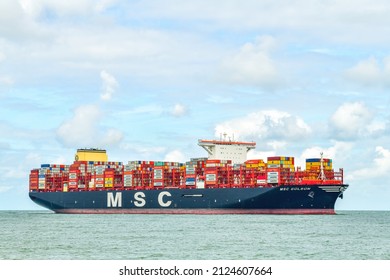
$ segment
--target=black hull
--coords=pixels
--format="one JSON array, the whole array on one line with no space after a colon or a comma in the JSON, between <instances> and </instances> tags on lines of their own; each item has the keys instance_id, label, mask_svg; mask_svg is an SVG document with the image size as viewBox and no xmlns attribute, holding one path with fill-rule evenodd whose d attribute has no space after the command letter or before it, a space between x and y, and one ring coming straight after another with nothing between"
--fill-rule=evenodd
<instances>
[{"instance_id":1,"label":"black hull","mask_svg":"<svg viewBox=\"0 0 390 280\"><path fill-rule=\"evenodd\" d=\"M142 190L114 190L63 192L30 192L29 196L36 203L57 213L85 213L92 214L96 213L157 214L334 214L334 206L338 197L342 197L342 193L349 186L345 185L310 185L300 186L293 185L268 188L226 188L204 189L176 189Z\"/></svg>"}]
</instances>

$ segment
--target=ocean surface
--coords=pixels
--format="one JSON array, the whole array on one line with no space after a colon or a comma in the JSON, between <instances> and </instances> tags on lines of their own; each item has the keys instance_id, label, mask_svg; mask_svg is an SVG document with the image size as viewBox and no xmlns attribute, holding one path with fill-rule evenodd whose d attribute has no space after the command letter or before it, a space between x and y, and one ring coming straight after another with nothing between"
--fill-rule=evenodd
<instances>
[{"instance_id":1,"label":"ocean surface","mask_svg":"<svg viewBox=\"0 0 390 280\"><path fill-rule=\"evenodd\" d=\"M47 211L0 211L0 259L7 260L52 260L151 260L155 259L178 260L224 260L325 260L390 260L390 211L338 211L336 215L177 215L75 215L57 214Z\"/></svg>"}]
</instances>

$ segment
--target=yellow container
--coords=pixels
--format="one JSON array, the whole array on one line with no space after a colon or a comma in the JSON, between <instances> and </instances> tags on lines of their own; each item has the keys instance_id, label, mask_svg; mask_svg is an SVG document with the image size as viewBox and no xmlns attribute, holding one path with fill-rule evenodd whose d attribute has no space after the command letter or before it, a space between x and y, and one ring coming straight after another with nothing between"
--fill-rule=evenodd
<instances>
[{"instance_id":1,"label":"yellow container","mask_svg":"<svg viewBox=\"0 0 390 280\"><path fill-rule=\"evenodd\" d=\"M94 149L78 149L76 154L75 156L75 160L78 161L89 161L106 162L108 161L108 157L106 153L106 150Z\"/></svg>"}]
</instances>

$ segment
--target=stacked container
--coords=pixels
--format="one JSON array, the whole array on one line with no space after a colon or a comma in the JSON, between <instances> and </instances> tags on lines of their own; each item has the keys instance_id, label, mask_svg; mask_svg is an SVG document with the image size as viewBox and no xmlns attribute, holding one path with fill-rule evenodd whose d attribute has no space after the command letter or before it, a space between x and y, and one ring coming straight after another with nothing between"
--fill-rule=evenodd
<instances>
[{"instance_id":1,"label":"stacked container","mask_svg":"<svg viewBox=\"0 0 390 280\"><path fill-rule=\"evenodd\" d=\"M123 179L123 183L125 188L132 187L133 187L133 171L136 170L136 163L132 161L130 161L124 166Z\"/></svg>"},{"instance_id":2,"label":"stacked container","mask_svg":"<svg viewBox=\"0 0 390 280\"><path fill-rule=\"evenodd\" d=\"M69 181L68 186L69 190L77 189L78 187L80 173L79 166L78 164L73 164L70 166L69 175Z\"/></svg>"},{"instance_id":3,"label":"stacked container","mask_svg":"<svg viewBox=\"0 0 390 280\"><path fill-rule=\"evenodd\" d=\"M218 187L223 187L229 185L229 180L231 172L231 165L232 161L230 160L218 160L214 159L212 160L207 160L205 164L205 183L207 187L213 186Z\"/></svg>"},{"instance_id":4,"label":"stacked container","mask_svg":"<svg viewBox=\"0 0 390 280\"><path fill-rule=\"evenodd\" d=\"M48 171L47 170L46 179L46 188L47 188L52 191L63 190L64 181L67 181L68 177L68 169L65 165L51 164Z\"/></svg>"},{"instance_id":5,"label":"stacked container","mask_svg":"<svg viewBox=\"0 0 390 280\"><path fill-rule=\"evenodd\" d=\"M71 165L42 164L40 168L31 170L30 177L30 191L76 191L122 189L130 188L139 189L166 188L192 188L263 187L288 184L302 184L314 181L318 183L321 166L321 158L306 159L306 171L295 170L293 157L267 157L267 164L261 159L249 160L242 164L236 164L232 165L232 161L215 159L209 160L205 158L193 158L184 165L177 162L155 161L129 161L125 166L118 162L76 161ZM332 159L322 159L325 176L320 180L327 183L340 183L343 179L343 171L333 172Z\"/></svg>"},{"instance_id":6,"label":"stacked container","mask_svg":"<svg viewBox=\"0 0 390 280\"><path fill-rule=\"evenodd\" d=\"M310 159L306 159L306 169L305 180L317 180L321 178L321 158L308 158ZM332 161L331 159L323 158L322 160L322 164L325 177L325 178L329 179L333 179L334 177L333 169L332 165Z\"/></svg>"},{"instance_id":7,"label":"stacked container","mask_svg":"<svg viewBox=\"0 0 390 280\"><path fill-rule=\"evenodd\" d=\"M205 182L206 186L215 185L217 184L217 180L219 171L219 167L221 166L221 160L207 160L205 164Z\"/></svg>"},{"instance_id":8,"label":"stacked container","mask_svg":"<svg viewBox=\"0 0 390 280\"><path fill-rule=\"evenodd\" d=\"M153 186L158 188L167 187L179 187L183 182L184 173L183 164L176 162L158 161L154 161L153 178Z\"/></svg>"},{"instance_id":9,"label":"stacked container","mask_svg":"<svg viewBox=\"0 0 390 280\"><path fill-rule=\"evenodd\" d=\"M39 182L39 169L32 169L29 176L29 187L30 191L33 190L38 190Z\"/></svg>"},{"instance_id":10,"label":"stacked container","mask_svg":"<svg viewBox=\"0 0 390 280\"><path fill-rule=\"evenodd\" d=\"M294 178L294 174L293 173L295 169L294 161L294 157L278 156L274 156L276 157L268 157L267 160L267 183L272 184L278 184L290 182L295 179Z\"/></svg>"},{"instance_id":11,"label":"stacked container","mask_svg":"<svg viewBox=\"0 0 390 280\"><path fill-rule=\"evenodd\" d=\"M253 160L249 160L245 161L245 167L247 168L251 168L263 170L266 168L266 163L261 159L251 159Z\"/></svg>"},{"instance_id":12,"label":"stacked container","mask_svg":"<svg viewBox=\"0 0 390 280\"><path fill-rule=\"evenodd\" d=\"M115 170L116 169L108 168L104 170L104 187L107 188L113 188L114 184L114 180Z\"/></svg>"},{"instance_id":13,"label":"stacked container","mask_svg":"<svg viewBox=\"0 0 390 280\"><path fill-rule=\"evenodd\" d=\"M186 163L185 178L186 178L185 183L186 186L195 186L196 184L196 172L197 166L195 162L188 162Z\"/></svg>"},{"instance_id":14,"label":"stacked container","mask_svg":"<svg viewBox=\"0 0 390 280\"><path fill-rule=\"evenodd\" d=\"M320 170L321 166L321 158L308 158L310 159L306 159L306 170ZM324 170L332 170L332 159L324 158L323 159L323 166Z\"/></svg>"},{"instance_id":15,"label":"stacked container","mask_svg":"<svg viewBox=\"0 0 390 280\"><path fill-rule=\"evenodd\" d=\"M165 164L164 162L156 161L154 165L153 176L153 186L156 187L162 187L164 184L164 168Z\"/></svg>"},{"instance_id":16,"label":"stacked container","mask_svg":"<svg viewBox=\"0 0 390 280\"><path fill-rule=\"evenodd\" d=\"M64 165L50 164L42 164L40 169L36 169L31 171L30 176L30 186L31 186L40 190L55 191L63 191L63 183L68 180L69 167Z\"/></svg>"},{"instance_id":17,"label":"stacked container","mask_svg":"<svg viewBox=\"0 0 390 280\"><path fill-rule=\"evenodd\" d=\"M197 186L196 185L196 178L197 174L196 174L198 166L197 162L193 160L190 161L185 163L185 185L191 187Z\"/></svg>"},{"instance_id":18,"label":"stacked container","mask_svg":"<svg viewBox=\"0 0 390 280\"><path fill-rule=\"evenodd\" d=\"M49 177L50 169L50 164L41 164L41 168L39 170L39 174L38 189L41 190L47 189L45 188L47 187L46 185L47 179L46 181L47 174Z\"/></svg>"},{"instance_id":19,"label":"stacked container","mask_svg":"<svg viewBox=\"0 0 390 280\"><path fill-rule=\"evenodd\" d=\"M268 169L273 168L284 168L289 169L293 172L295 168L294 163L294 157L278 156L274 156L276 157L268 157L267 160L267 167Z\"/></svg>"},{"instance_id":20,"label":"stacked container","mask_svg":"<svg viewBox=\"0 0 390 280\"><path fill-rule=\"evenodd\" d=\"M278 169L274 168L276 169L268 169L267 174L267 183L274 184L279 184L280 182L280 169Z\"/></svg>"},{"instance_id":21,"label":"stacked container","mask_svg":"<svg viewBox=\"0 0 390 280\"><path fill-rule=\"evenodd\" d=\"M104 177L105 165L97 164L96 166L95 164L93 177L94 179L94 187L98 189L102 189L104 186Z\"/></svg>"},{"instance_id":22,"label":"stacked container","mask_svg":"<svg viewBox=\"0 0 390 280\"><path fill-rule=\"evenodd\" d=\"M185 167L185 186L190 188L195 187L203 188L204 186L204 174L207 158L191 158L190 161L186 162Z\"/></svg>"},{"instance_id":23,"label":"stacked container","mask_svg":"<svg viewBox=\"0 0 390 280\"><path fill-rule=\"evenodd\" d=\"M247 160L244 164L244 166L242 166L246 169L244 170L245 174L243 180L245 185L253 186L264 185L265 185L267 181L266 178L266 173L265 171L267 166L265 162L261 159L253 159L251 160Z\"/></svg>"},{"instance_id":24,"label":"stacked container","mask_svg":"<svg viewBox=\"0 0 390 280\"><path fill-rule=\"evenodd\" d=\"M75 164L78 164L78 168L79 172L78 177L78 189L85 189L86 187L86 180L88 176L88 166L87 168L88 162L84 161L80 161Z\"/></svg>"},{"instance_id":25,"label":"stacked container","mask_svg":"<svg viewBox=\"0 0 390 280\"><path fill-rule=\"evenodd\" d=\"M132 183L132 187L139 188L149 188L153 187L153 174L154 162L152 161L129 161L127 165L125 166L126 172L126 177L127 185L131 185Z\"/></svg>"}]
</instances>

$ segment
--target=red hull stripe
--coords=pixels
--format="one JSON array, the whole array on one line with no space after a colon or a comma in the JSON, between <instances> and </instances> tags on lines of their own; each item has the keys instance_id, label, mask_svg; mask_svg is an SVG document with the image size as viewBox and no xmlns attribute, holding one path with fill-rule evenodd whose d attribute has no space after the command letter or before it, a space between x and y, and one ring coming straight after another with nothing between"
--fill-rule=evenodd
<instances>
[{"instance_id":1,"label":"red hull stripe","mask_svg":"<svg viewBox=\"0 0 390 280\"><path fill-rule=\"evenodd\" d=\"M281 214L283 215L288 214L293 214L297 215L308 214L335 214L334 209L121 209L115 208L117 209L59 209L55 210L56 213L77 214L204 214L208 215L215 214L276 214L274 215Z\"/></svg>"}]
</instances>

